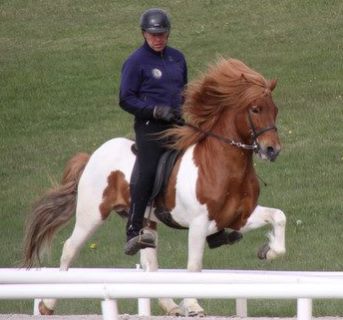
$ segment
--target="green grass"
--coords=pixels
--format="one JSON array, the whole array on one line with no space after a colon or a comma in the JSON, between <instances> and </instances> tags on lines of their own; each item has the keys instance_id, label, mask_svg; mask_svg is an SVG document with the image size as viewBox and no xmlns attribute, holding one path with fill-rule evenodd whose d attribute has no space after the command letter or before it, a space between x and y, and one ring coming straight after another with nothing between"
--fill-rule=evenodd
<instances>
[{"instance_id":1,"label":"green grass","mask_svg":"<svg viewBox=\"0 0 343 320\"><path fill-rule=\"evenodd\" d=\"M255 160L259 175L268 182L268 187L262 187L260 204L281 208L287 215L287 254L281 259L268 263L257 260L255 251L264 241L267 229L251 232L237 246L205 251L204 268L219 269L318 270L343 271L343 250L340 242L343 225L342 171L343 163L342 97L343 63L342 57L343 3L338 0L233 1L215 0L160 1L30 1L12 0L0 2L0 184L1 243L0 267L15 267L20 262L24 220L33 201L55 181L59 180L65 163L70 156L79 151L91 152L105 141L116 136L132 136L132 118L118 107L118 89L121 65L125 59L142 41L138 26L139 14L148 7L161 6L171 13L173 26L170 44L182 50L187 57L190 79L194 78L219 56L239 58L269 78L279 79L274 99L279 107L278 127L283 144L283 151L276 163L268 164ZM138 257L126 257L122 251L124 240L124 222L114 215L85 247L75 265L79 267L134 267ZM161 225L160 232L160 264L162 268L184 268L186 264L186 232L176 232ZM249 315L291 316L295 314L295 301L249 300ZM63 300L58 305L57 313L100 313L100 301ZM314 302L314 315L343 315L342 301L329 300ZM203 304L208 314L226 315L235 313L233 301L203 300ZM32 301L0 301L0 313L31 313ZM52 254L46 265L57 267L63 241L70 235L72 223L59 234L54 243ZM136 313L136 301L120 301L120 312ZM89 243L97 243L97 250L90 250ZM159 314L158 305L153 303L154 314Z\"/></svg>"}]
</instances>

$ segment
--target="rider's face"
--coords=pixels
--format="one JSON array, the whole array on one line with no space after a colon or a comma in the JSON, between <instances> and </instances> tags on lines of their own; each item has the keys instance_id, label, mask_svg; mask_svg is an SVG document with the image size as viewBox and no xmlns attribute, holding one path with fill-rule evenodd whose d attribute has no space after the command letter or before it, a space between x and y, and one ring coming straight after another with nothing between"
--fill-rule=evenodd
<instances>
[{"instance_id":1,"label":"rider's face","mask_svg":"<svg viewBox=\"0 0 343 320\"><path fill-rule=\"evenodd\" d=\"M145 31L144 30L143 35L146 40L148 44L154 51L159 52L163 51L166 46L168 42L169 33L168 32L153 34Z\"/></svg>"}]
</instances>

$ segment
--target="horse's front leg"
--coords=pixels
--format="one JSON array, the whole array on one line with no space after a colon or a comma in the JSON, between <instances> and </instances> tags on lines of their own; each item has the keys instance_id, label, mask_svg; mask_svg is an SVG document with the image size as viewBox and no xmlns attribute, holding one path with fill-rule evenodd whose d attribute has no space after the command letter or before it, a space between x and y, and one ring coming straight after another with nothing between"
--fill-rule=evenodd
<instances>
[{"instance_id":1,"label":"horse's front leg","mask_svg":"<svg viewBox=\"0 0 343 320\"><path fill-rule=\"evenodd\" d=\"M205 218L200 217L189 226L188 242L188 262L187 267L188 271L193 272L200 272L202 269L202 264L205 242L207 234L208 228L208 221L204 221ZM203 308L198 303L197 299L193 298L185 298L180 304L184 316L196 316L201 317L205 315Z\"/></svg>"},{"instance_id":2,"label":"horse's front leg","mask_svg":"<svg viewBox=\"0 0 343 320\"><path fill-rule=\"evenodd\" d=\"M141 265L144 270L148 272L153 272L158 271L158 260L157 255L158 239L157 230L156 230L152 232L154 232L156 239L156 248L148 248L140 250L140 257ZM175 303L173 299L169 298L160 298L159 300L159 304L160 306L164 311L167 315L175 316L179 316L183 314L179 306Z\"/></svg>"},{"instance_id":3,"label":"horse's front leg","mask_svg":"<svg viewBox=\"0 0 343 320\"><path fill-rule=\"evenodd\" d=\"M284 255L286 251L285 246L285 237L286 217L284 213L279 209L257 206L247 221L246 225L240 229L240 232L245 233L251 230L259 228L267 224L271 224L273 228L271 232L268 234L269 242L261 247L258 252L258 258L263 259L271 260L276 258L279 256Z\"/></svg>"}]
</instances>

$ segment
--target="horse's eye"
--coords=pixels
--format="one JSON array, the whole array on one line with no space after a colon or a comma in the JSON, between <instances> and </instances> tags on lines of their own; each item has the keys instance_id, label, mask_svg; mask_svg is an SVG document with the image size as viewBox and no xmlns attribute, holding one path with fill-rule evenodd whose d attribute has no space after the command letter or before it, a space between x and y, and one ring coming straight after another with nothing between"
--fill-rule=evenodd
<instances>
[{"instance_id":1,"label":"horse's eye","mask_svg":"<svg viewBox=\"0 0 343 320\"><path fill-rule=\"evenodd\" d=\"M261 108L258 106L252 106L251 111L256 114L258 114L260 112Z\"/></svg>"}]
</instances>

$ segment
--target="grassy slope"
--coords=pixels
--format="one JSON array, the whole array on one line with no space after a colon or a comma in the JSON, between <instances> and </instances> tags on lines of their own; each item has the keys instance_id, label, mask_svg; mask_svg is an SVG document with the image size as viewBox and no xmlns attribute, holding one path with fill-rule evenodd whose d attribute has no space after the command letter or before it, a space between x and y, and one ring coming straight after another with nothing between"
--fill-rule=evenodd
<instances>
[{"instance_id":1,"label":"grassy slope","mask_svg":"<svg viewBox=\"0 0 343 320\"><path fill-rule=\"evenodd\" d=\"M179 48L187 55L191 80L219 55L241 59L269 78L279 78L279 83L274 95L279 108L279 131L285 148L275 164L256 162L259 174L269 185L262 190L260 203L283 209L288 217L286 257L268 264L258 261L255 254L257 247L262 244L266 229L251 233L237 246L205 252L204 268L228 268L284 270L342 270L343 249L339 243L342 227L341 175L343 163L342 140L342 50L341 37L343 29L341 1L250 1L163 1L163 7L169 10L173 18L172 45ZM20 261L23 222L33 200L59 178L66 160L77 151L92 151L101 143L115 136L131 136L132 118L117 107L118 86L121 65L126 56L140 44L141 39L137 25L139 15L145 8L162 5L157 1L63 1L27 2L28 1L1 1L0 56L1 77L0 81L0 181L1 247L0 266L13 267ZM75 266L109 266L132 267L138 259L123 256L124 223L115 216L91 241L97 243L97 250L91 250L87 244ZM163 268L178 268L186 266L186 233L172 231L162 226L160 238L160 263ZM294 315L295 301L251 301L249 307L253 315ZM58 313L100 313L99 302L63 301L59 306ZM342 303L331 301L317 301L314 307L315 314L343 314ZM221 301L203 301L209 314L227 314L233 312L233 302ZM0 312L31 312L31 302L12 302L0 301ZM62 244L70 232L72 224L56 238L51 258L47 265L57 266ZM122 312L135 312L135 302L122 303ZM171 242L177 255L171 255Z\"/></svg>"}]
</instances>

